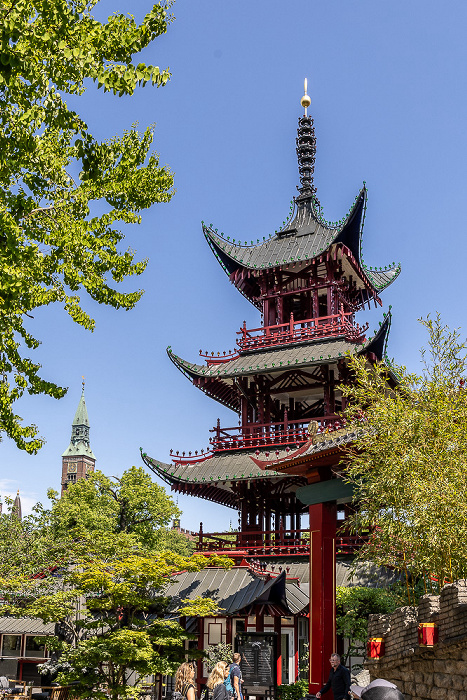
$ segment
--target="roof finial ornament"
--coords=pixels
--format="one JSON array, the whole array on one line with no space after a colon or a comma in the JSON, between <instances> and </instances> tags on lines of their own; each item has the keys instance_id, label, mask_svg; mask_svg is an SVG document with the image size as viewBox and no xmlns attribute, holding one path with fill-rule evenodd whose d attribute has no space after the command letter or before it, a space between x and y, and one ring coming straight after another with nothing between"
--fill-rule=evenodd
<instances>
[{"instance_id":1,"label":"roof finial ornament","mask_svg":"<svg viewBox=\"0 0 467 700\"><path fill-rule=\"evenodd\" d=\"M300 101L304 109L304 114L298 119L299 125L296 143L301 186L298 188L301 196L308 197L312 197L319 209L319 202L316 196L316 189L313 183L313 179L316 149L316 142L313 119L307 115L307 110L311 103L311 99L307 93L307 80L305 77L304 84L304 94Z\"/></svg>"},{"instance_id":2,"label":"roof finial ornament","mask_svg":"<svg viewBox=\"0 0 467 700\"><path fill-rule=\"evenodd\" d=\"M306 118L307 114L307 109L311 104L311 99L308 95L307 92L307 78L305 78L304 81L304 94L302 98L301 99L301 104L304 108L304 115Z\"/></svg>"},{"instance_id":3,"label":"roof finial ornament","mask_svg":"<svg viewBox=\"0 0 467 700\"><path fill-rule=\"evenodd\" d=\"M85 378L83 374L82 376L82 394L84 394L85 382Z\"/></svg>"}]
</instances>

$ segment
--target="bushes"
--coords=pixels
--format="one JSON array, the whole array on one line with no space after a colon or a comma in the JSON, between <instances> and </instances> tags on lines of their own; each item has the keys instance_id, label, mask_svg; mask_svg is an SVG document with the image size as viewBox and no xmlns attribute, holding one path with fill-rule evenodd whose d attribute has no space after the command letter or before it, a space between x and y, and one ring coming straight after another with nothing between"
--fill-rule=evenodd
<instances>
[{"instance_id":1,"label":"bushes","mask_svg":"<svg viewBox=\"0 0 467 700\"><path fill-rule=\"evenodd\" d=\"M289 685L282 685L276 687L276 698L279 700L299 700L309 693L309 688L308 679L302 679L293 684Z\"/></svg>"}]
</instances>

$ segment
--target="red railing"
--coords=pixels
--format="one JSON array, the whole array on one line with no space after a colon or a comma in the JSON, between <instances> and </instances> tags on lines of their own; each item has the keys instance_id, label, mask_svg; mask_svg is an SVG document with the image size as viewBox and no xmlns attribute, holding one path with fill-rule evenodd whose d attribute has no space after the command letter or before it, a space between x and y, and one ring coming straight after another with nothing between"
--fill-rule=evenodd
<instances>
[{"instance_id":1,"label":"red railing","mask_svg":"<svg viewBox=\"0 0 467 700\"><path fill-rule=\"evenodd\" d=\"M309 530L304 529L298 530L260 531L252 531L225 533L199 533L197 548L198 553L222 552L234 554L238 551L241 555L259 557L297 555L310 555L310 549ZM349 554L356 552L367 540L365 536L336 536L336 553Z\"/></svg>"},{"instance_id":2,"label":"red railing","mask_svg":"<svg viewBox=\"0 0 467 700\"><path fill-rule=\"evenodd\" d=\"M291 313L289 323L278 324L247 330L245 321L237 335L242 335L237 344L241 351L245 351L271 347L284 344L299 342L322 337L335 337L343 335L346 339L359 342L364 340L364 334L369 326L360 326L353 321L353 312L344 312L342 308L339 314L296 321Z\"/></svg>"},{"instance_id":3,"label":"red railing","mask_svg":"<svg viewBox=\"0 0 467 700\"><path fill-rule=\"evenodd\" d=\"M311 438L308 432L309 421L285 421L280 422L260 424L251 424L241 427L221 428L219 421L216 427L209 431L216 434L210 438L210 443L214 452L221 451L252 448L277 447L304 443ZM328 430L333 431L343 427L345 422L333 415L311 419L318 421L318 434Z\"/></svg>"},{"instance_id":4,"label":"red railing","mask_svg":"<svg viewBox=\"0 0 467 700\"><path fill-rule=\"evenodd\" d=\"M210 353L206 350L204 354L201 349L199 352L200 357L206 360L207 365L209 366L221 364L229 362L239 357L238 351L223 351L223 353L217 352L217 356L213 351Z\"/></svg>"}]
</instances>

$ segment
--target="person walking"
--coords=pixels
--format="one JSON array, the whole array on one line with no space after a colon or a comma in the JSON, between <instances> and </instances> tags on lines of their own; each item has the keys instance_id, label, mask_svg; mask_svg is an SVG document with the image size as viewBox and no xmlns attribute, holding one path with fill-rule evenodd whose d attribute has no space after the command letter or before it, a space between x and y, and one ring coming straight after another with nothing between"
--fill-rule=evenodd
<instances>
[{"instance_id":1,"label":"person walking","mask_svg":"<svg viewBox=\"0 0 467 700\"><path fill-rule=\"evenodd\" d=\"M175 690L173 696L175 700L181 699L182 700L196 700L196 695L194 683L195 671L193 664L185 662L177 669L175 677Z\"/></svg>"},{"instance_id":2,"label":"person walking","mask_svg":"<svg viewBox=\"0 0 467 700\"><path fill-rule=\"evenodd\" d=\"M230 700L230 696L225 684L223 683L229 674L229 668L226 662L221 661L215 665L209 676L206 685L210 692L211 690L210 697L214 700Z\"/></svg>"},{"instance_id":3,"label":"person walking","mask_svg":"<svg viewBox=\"0 0 467 700\"><path fill-rule=\"evenodd\" d=\"M242 674L240 666L241 660L242 662L242 657L240 653L234 653L232 657L232 663L230 666L230 674L231 684L233 688L233 696L234 700L243 700L243 696L241 687L242 681Z\"/></svg>"},{"instance_id":4,"label":"person walking","mask_svg":"<svg viewBox=\"0 0 467 700\"><path fill-rule=\"evenodd\" d=\"M330 689L332 688L334 700L348 700L349 698L350 683L351 679L349 670L341 664L341 656L334 652L330 657L331 669L328 681L316 694L316 698L318 699Z\"/></svg>"}]
</instances>

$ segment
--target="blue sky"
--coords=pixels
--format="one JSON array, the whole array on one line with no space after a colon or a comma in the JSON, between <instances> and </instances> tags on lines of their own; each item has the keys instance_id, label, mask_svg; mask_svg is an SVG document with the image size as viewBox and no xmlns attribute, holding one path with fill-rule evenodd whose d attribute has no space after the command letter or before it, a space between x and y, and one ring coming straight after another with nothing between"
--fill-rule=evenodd
<instances>
[{"instance_id":1,"label":"blue sky","mask_svg":"<svg viewBox=\"0 0 467 700\"><path fill-rule=\"evenodd\" d=\"M30 325L43 344L36 356L43 363L43 375L69 387L69 394L59 402L45 397L26 397L16 408L26 421L35 420L47 442L37 456L27 456L6 439L1 445L1 493L21 492L26 507L36 500L45 501L47 487L60 488L61 454L69 443L71 423L80 394L82 374L86 379L86 397L91 424L91 442L99 468L111 476L140 463L139 447L158 459L168 461L170 448L186 451L205 448L217 417L227 427L237 425L237 417L196 390L168 360L165 349L169 344L179 356L195 361L200 348L217 351L232 348L243 319L249 327L259 326L259 313L233 288L201 235L201 219L236 239L252 240L275 231L284 219L298 183L295 142L304 77L308 77L317 141L315 181L326 218L333 220L343 217L365 179L369 193L362 252L368 265L383 266L393 261L402 263L402 275L383 294L384 310L359 315L373 330L390 304L394 311L388 354L414 371L420 368L418 351L426 336L416 319L438 310L447 324L465 329L465 279L467 159L466 27L467 5L463 2L344 0L253 0L177 0L172 9L175 19L168 32L144 52L144 61L172 70L172 80L164 89L142 88L131 98L116 98L91 86L77 106L96 138L110 138L138 120L141 126L156 122L155 149L175 173L176 194L170 203L157 205L143 215L143 225L128 227L126 243L150 262L143 277L125 284L125 289L142 286L146 292L135 311L123 312L85 303L98 322L94 334L75 326L60 307L38 311ZM215 531L237 523L236 512L182 496L183 526ZM150 6L148 1L101 0L95 13L102 17L115 11L133 12L139 20Z\"/></svg>"}]
</instances>

